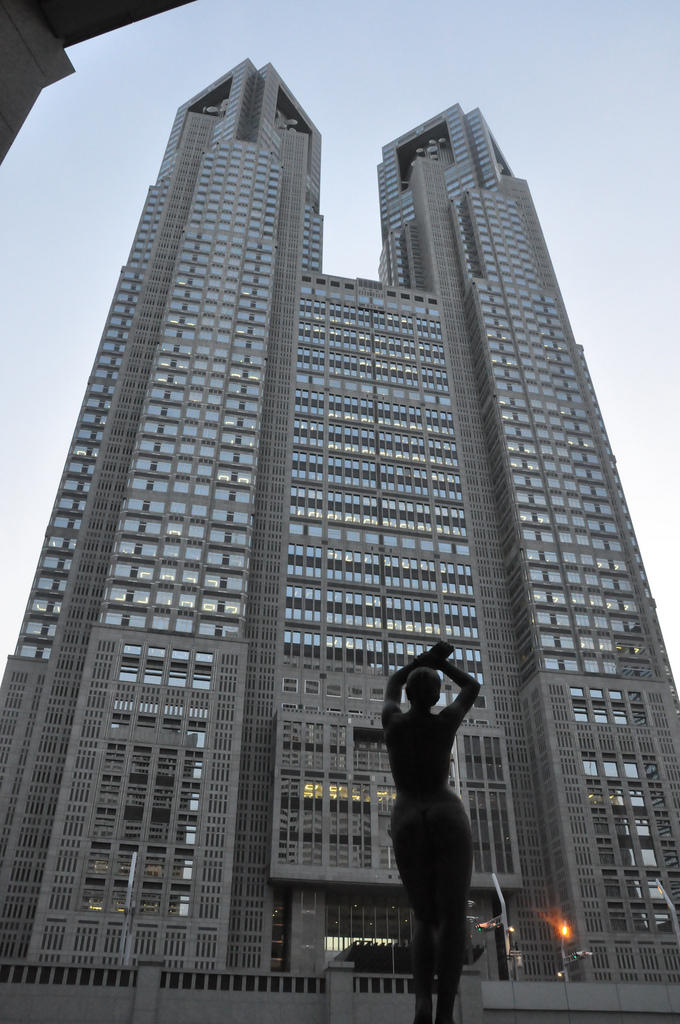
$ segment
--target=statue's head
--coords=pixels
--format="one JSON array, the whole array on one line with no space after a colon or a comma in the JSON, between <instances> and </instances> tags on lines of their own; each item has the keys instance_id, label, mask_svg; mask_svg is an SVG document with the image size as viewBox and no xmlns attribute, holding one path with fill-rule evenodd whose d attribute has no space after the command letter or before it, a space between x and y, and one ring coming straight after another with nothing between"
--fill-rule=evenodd
<instances>
[{"instance_id":1,"label":"statue's head","mask_svg":"<svg viewBox=\"0 0 680 1024\"><path fill-rule=\"evenodd\" d=\"M408 675L405 689L407 697L412 705L429 708L435 705L439 698L441 690L440 677L435 669L428 667L418 667Z\"/></svg>"}]
</instances>

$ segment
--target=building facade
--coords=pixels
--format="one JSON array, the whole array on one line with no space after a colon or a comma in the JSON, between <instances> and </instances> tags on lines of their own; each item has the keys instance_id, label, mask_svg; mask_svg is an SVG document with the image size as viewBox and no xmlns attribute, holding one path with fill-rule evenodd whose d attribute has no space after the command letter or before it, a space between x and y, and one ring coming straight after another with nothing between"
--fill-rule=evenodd
<instances>
[{"instance_id":1,"label":"building facade","mask_svg":"<svg viewBox=\"0 0 680 1024\"><path fill-rule=\"evenodd\" d=\"M450 779L469 809L475 846L472 917L484 921L499 912L493 874L505 893L526 980L553 980L562 966L558 927L567 922L564 950L588 949L595 955L568 966L571 980L680 982L680 948L661 889L680 902L677 698L618 474L582 351L573 337L526 182L514 176L480 113L455 106L384 147L379 173L383 248L378 282L323 273L319 132L270 64L258 71L248 60L180 108L111 306L55 502L20 638L1 691L0 953L6 960L122 968L159 956L169 970L319 976L326 962L357 943L378 944L397 973L411 927L387 832L394 791L379 726L386 674L442 637L454 644L457 663L483 682L482 694L456 740ZM485 970L491 979L507 977L505 950L488 938Z\"/></svg>"}]
</instances>

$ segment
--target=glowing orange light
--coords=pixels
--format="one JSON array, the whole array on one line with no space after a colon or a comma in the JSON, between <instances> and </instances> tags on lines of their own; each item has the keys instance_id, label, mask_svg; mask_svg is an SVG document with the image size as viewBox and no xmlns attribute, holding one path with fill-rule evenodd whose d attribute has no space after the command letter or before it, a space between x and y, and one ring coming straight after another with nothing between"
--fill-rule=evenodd
<instances>
[{"instance_id":1,"label":"glowing orange light","mask_svg":"<svg viewBox=\"0 0 680 1024\"><path fill-rule=\"evenodd\" d=\"M553 934L558 937L563 941L572 936L572 929L570 925L562 916L559 909L555 908L547 914L539 912L539 916L553 929Z\"/></svg>"}]
</instances>

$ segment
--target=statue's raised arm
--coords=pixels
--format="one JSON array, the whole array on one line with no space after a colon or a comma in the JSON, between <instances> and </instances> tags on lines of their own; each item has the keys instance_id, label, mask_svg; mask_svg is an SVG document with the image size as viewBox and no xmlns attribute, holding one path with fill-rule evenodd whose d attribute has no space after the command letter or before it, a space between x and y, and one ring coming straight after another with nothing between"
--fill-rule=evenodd
<instances>
[{"instance_id":1,"label":"statue's raised arm","mask_svg":"<svg viewBox=\"0 0 680 1024\"><path fill-rule=\"evenodd\" d=\"M455 725L456 730L468 712L473 706L479 694L481 687L478 681L473 677L447 660L438 666L444 674L460 687L460 691L456 699L439 714L447 720L451 720Z\"/></svg>"},{"instance_id":2,"label":"statue's raised arm","mask_svg":"<svg viewBox=\"0 0 680 1024\"><path fill-rule=\"evenodd\" d=\"M386 727L386 715L388 719L395 711L401 713L401 701L402 691L410 676L418 669L426 668L433 670L438 668L444 670L443 666L455 649L442 640L432 648L418 656L406 666L398 669L389 677L385 692L383 708L383 727ZM439 689L439 680L437 676L437 689Z\"/></svg>"}]
</instances>

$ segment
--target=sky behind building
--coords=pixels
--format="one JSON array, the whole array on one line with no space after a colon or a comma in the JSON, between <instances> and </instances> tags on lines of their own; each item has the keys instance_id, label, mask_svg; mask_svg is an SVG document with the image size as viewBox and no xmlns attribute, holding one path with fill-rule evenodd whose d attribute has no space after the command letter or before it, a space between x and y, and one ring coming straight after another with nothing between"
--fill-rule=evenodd
<instances>
[{"instance_id":1,"label":"sky behind building","mask_svg":"<svg viewBox=\"0 0 680 1024\"><path fill-rule=\"evenodd\" d=\"M0 171L3 354L0 471L11 501L2 506L6 575L12 582L2 593L0 647L8 654L13 648L65 454L115 282L178 104L244 58L275 64L325 136L320 210L325 216L325 271L376 278L380 246L376 175L381 143L452 103L481 108L517 176L528 178L577 339L584 347L614 450L674 665L674 617L680 610L674 578L679 562L673 534L677 521L677 328L672 306L677 288L678 260L675 236L679 205L672 178L678 155L676 125L680 94L676 69L680 15L675 3L657 0L642 10L635 3L543 3L521 0L513 5L433 2L417 10L405 2L348 3L331 12L307 2L258 7L203 0L196 4L69 49L77 73L44 93Z\"/></svg>"}]
</instances>

